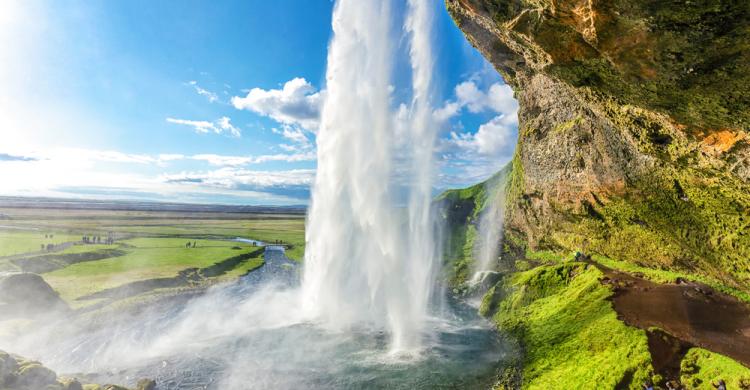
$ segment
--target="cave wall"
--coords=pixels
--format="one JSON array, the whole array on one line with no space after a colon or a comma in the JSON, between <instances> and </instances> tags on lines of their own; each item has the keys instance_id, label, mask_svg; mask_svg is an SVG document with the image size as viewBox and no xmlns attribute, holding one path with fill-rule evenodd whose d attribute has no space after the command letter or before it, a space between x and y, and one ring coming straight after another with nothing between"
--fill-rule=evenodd
<instances>
[{"instance_id":1,"label":"cave wall","mask_svg":"<svg viewBox=\"0 0 750 390\"><path fill-rule=\"evenodd\" d=\"M532 250L560 249L589 251L655 268L684 270L714 277L735 288L750 291L750 95L750 2L631 0L446 0L447 9L472 44L493 64L514 91L519 102L519 140L507 182L506 241Z\"/></svg>"}]
</instances>

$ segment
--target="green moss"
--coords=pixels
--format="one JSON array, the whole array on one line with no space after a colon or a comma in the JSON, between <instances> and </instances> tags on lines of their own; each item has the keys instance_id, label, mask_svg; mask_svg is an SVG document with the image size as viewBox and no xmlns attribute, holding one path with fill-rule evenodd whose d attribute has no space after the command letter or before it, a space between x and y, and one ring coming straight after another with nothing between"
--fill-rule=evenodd
<instances>
[{"instance_id":1,"label":"green moss","mask_svg":"<svg viewBox=\"0 0 750 390\"><path fill-rule=\"evenodd\" d=\"M691 389L697 389L713 390L712 382L717 383L719 379L723 379L726 383L729 389L743 389L750 388L750 369L729 358L723 356L700 348L691 348L681 362L681 383Z\"/></svg>"},{"instance_id":2,"label":"green moss","mask_svg":"<svg viewBox=\"0 0 750 390\"><path fill-rule=\"evenodd\" d=\"M629 263L648 275L647 270L667 271L709 284L718 289L749 302L750 294L750 198L748 186L733 176L708 168L682 168L667 165L653 170L650 175L632 184L633 190L626 195L601 197L584 212L566 214L567 221L555 227L551 242L567 250L580 250L597 253ZM627 264L618 264L616 268L624 268Z\"/></svg>"},{"instance_id":3,"label":"green moss","mask_svg":"<svg viewBox=\"0 0 750 390\"><path fill-rule=\"evenodd\" d=\"M521 339L526 353L523 363L523 387L527 389L574 388L615 388L618 384L636 390L651 374L651 360L644 331L629 327L617 319L616 314L607 298L613 293L598 281L602 274L596 268L577 262L569 262L561 265L541 266L528 271L514 274L499 284L485 298L482 305L487 311L493 306L498 307L493 319L499 327L516 335ZM497 289L502 289L508 293L498 294Z\"/></svg>"},{"instance_id":4,"label":"green moss","mask_svg":"<svg viewBox=\"0 0 750 390\"><path fill-rule=\"evenodd\" d=\"M574 118L559 124L555 125L552 130L553 133L564 133L583 123L583 117L579 115Z\"/></svg>"},{"instance_id":5,"label":"green moss","mask_svg":"<svg viewBox=\"0 0 750 390\"><path fill-rule=\"evenodd\" d=\"M518 199L525 193L524 176L524 170L523 165L520 159L520 144L516 151L514 157L511 162L509 176L506 192L508 201Z\"/></svg>"},{"instance_id":6,"label":"green moss","mask_svg":"<svg viewBox=\"0 0 750 390\"><path fill-rule=\"evenodd\" d=\"M483 297L478 310L479 314L486 317L489 316L496 311L498 302L500 301L500 294L502 290L502 286L496 286L498 285L492 287L487 291Z\"/></svg>"},{"instance_id":7,"label":"green moss","mask_svg":"<svg viewBox=\"0 0 750 390\"><path fill-rule=\"evenodd\" d=\"M549 250L545 250L535 251L527 249L525 254L525 258L529 260L539 261L542 262L555 263L563 261L567 258L573 258L566 253Z\"/></svg>"},{"instance_id":8,"label":"green moss","mask_svg":"<svg viewBox=\"0 0 750 390\"><path fill-rule=\"evenodd\" d=\"M532 268L532 266L530 262L525 260L515 260L514 265L515 269L519 271L524 271L528 270Z\"/></svg>"}]
</instances>

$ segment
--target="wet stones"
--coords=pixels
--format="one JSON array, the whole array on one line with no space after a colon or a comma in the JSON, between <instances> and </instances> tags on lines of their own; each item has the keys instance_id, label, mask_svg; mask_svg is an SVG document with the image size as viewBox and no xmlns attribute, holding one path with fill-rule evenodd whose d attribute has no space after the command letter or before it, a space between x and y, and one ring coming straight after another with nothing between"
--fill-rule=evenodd
<instances>
[{"instance_id":1,"label":"wet stones","mask_svg":"<svg viewBox=\"0 0 750 390\"><path fill-rule=\"evenodd\" d=\"M83 390L84 386L76 378L58 378L55 372L36 361L29 360L0 351L0 389L5 390ZM156 382L149 379L143 379L137 382L135 390L156 390ZM87 385L86 389L95 390L129 390L128 388L116 385L107 384L102 386L98 385Z\"/></svg>"},{"instance_id":2,"label":"wet stones","mask_svg":"<svg viewBox=\"0 0 750 390\"><path fill-rule=\"evenodd\" d=\"M43 366L37 362L23 362L10 382L12 386L19 389L41 389L51 385L58 385L54 388L60 388L55 372Z\"/></svg>"},{"instance_id":3,"label":"wet stones","mask_svg":"<svg viewBox=\"0 0 750 390\"><path fill-rule=\"evenodd\" d=\"M154 380L148 379L142 379L138 381L136 386L136 390L155 390L156 388L156 383Z\"/></svg>"}]
</instances>

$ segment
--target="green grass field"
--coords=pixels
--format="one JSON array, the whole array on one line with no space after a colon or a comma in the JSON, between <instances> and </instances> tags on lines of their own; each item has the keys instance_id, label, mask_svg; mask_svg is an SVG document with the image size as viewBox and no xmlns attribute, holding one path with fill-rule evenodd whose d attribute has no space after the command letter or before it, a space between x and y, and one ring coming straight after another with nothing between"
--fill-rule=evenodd
<instances>
[{"instance_id":1,"label":"green grass field","mask_svg":"<svg viewBox=\"0 0 750 390\"><path fill-rule=\"evenodd\" d=\"M288 257L301 262L304 251L304 217L297 215L226 213L145 212L97 210L58 210L23 208L0 208L0 213L11 217L2 221L0 229L0 271L19 271L18 259L28 262L52 260L63 267L42 273L43 278L73 307L81 307L98 301L79 298L136 282L175 277L181 272L193 268L201 269L245 254L242 261L216 276L207 277L199 283L212 283L232 280L262 265L263 256L244 258L260 248L232 240L239 237L273 243L280 240L293 246L287 252ZM117 239L113 245L80 243L82 235L106 237L111 234ZM74 243L76 244L43 251L40 245ZM115 257L102 258L101 253L118 253ZM186 248L186 242L196 243L196 247Z\"/></svg>"},{"instance_id":2,"label":"green grass field","mask_svg":"<svg viewBox=\"0 0 750 390\"><path fill-rule=\"evenodd\" d=\"M60 231L42 230L28 230L0 229L0 256L9 256L32 252L39 252L41 245L51 244L56 245L81 240L81 235L65 233ZM45 234L52 234L52 238L45 238Z\"/></svg>"},{"instance_id":3,"label":"green grass field","mask_svg":"<svg viewBox=\"0 0 750 390\"><path fill-rule=\"evenodd\" d=\"M202 268L232 257L252 251L253 246L229 241L207 240L192 240L197 243L197 248L185 248L186 240L178 238L137 238L125 241L127 254L123 256L101 260L77 263L56 271L42 275L45 279L66 301L70 302L98 291L116 287L123 284L143 280L170 277L187 268ZM243 249L232 249L238 247Z\"/></svg>"}]
</instances>

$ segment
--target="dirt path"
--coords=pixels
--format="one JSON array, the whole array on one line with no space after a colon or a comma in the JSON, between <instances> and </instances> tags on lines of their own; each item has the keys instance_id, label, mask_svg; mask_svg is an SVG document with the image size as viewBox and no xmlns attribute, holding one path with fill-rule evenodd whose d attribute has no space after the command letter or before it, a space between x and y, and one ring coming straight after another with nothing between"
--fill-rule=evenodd
<instances>
[{"instance_id":1,"label":"dirt path","mask_svg":"<svg viewBox=\"0 0 750 390\"><path fill-rule=\"evenodd\" d=\"M629 325L648 330L652 327L658 327L665 332L649 332L649 344L655 370L665 376L674 379L679 375L680 362L689 348L697 346L732 358L750 368L750 306L733 297L726 295L700 283L684 281L670 284L659 284L619 271L595 264L605 275L601 283L612 285L615 292L611 299L619 318Z\"/></svg>"}]
</instances>

